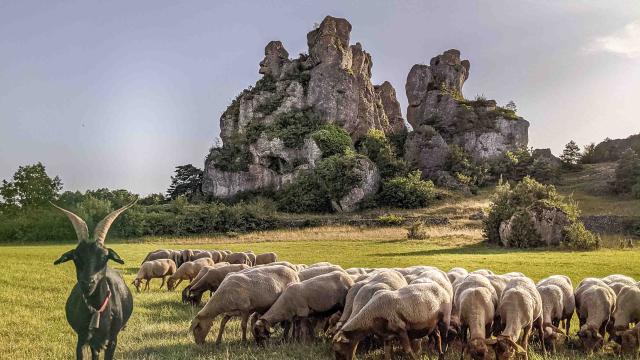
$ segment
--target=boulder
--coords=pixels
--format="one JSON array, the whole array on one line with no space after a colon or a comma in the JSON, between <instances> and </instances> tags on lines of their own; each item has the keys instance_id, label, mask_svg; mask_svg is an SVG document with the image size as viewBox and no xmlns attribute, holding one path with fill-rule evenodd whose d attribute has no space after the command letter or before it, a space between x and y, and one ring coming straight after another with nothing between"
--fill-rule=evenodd
<instances>
[{"instance_id":1,"label":"boulder","mask_svg":"<svg viewBox=\"0 0 640 360\"><path fill-rule=\"evenodd\" d=\"M556 246L561 244L564 239L564 230L571 222L567 214L560 209L539 205L528 208L526 211L531 221L536 234L539 238L538 243L548 246ZM504 246L509 246L514 229L513 228L515 215L508 220L502 222L499 229L500 239Z\"/></svg>"},{"instance_id":2,"label":"boulder","mask_svg":"<svg viewBox=\"0 0 640 360\"><path fill-rule=\"evenodd\" d=\"M562 164L562 160L554 155L548 147L544 149L535 149L532 153L532 157L536 160L547 162L552 168L559 168Z\"/></svg>"}]
</instances>

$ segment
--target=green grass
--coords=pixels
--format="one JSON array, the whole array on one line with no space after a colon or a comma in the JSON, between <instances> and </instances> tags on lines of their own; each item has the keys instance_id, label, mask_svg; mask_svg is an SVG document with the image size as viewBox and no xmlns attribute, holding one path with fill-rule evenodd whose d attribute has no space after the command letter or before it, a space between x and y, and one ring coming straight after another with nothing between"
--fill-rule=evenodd
<instances>
[{"instance_id":1,"label":"green grass","mask_svg":"<svg viewBox=\"0 0 640 360\"><path fill-rule=\"evenodd\" d=\"M584 277L621 273L640 278L640 254L638 250L621 250L605 249L594 252L541 251L510 251L480 244L478 234L433 228L431 239L422 241L407 241L402 228L363 229L340 227L269 232L244 236L235 239L219 238L142 239L132 243L114 243L110 244L126 261L125 265L111 264L122 271L128 284L133 279L140 261L148 251L158 248L194 248L266 251L276 251L282 259L297 263L312 263L326 260L343 266L396 267L420 264L437 266L445 270L459 265L468 269L487 268L497 272L521 271L536 280L552 274L567 274L576 283ZM65 321L64 306L68 293L76 280L72 263L55 266L51 263L74 244L39 246L0 246L2 265L0 276L0 351L2 359L72 359L76 336ZM180 303L179 293L156 289L160 282L152 283L152 291L135 295L134 313L125 331L120 335L117 359L262 359L286 358L305 359L329 359L333 357L326 339L310 345L289 344L281 345L275 344L261 350L253 344L240 344L239 321L229 322L222 347L217 348L211 342L212 334L207 345L201 347L194 344L187 331L196 310ZM579 359L584 357L578 352L567 352L550 359ZM365 359L381 358L381 351L359 355ZM447 358L458 359L457 355L451 353ZM535 355L529 358L542 358Z\"/></svg>"}]
</instances>

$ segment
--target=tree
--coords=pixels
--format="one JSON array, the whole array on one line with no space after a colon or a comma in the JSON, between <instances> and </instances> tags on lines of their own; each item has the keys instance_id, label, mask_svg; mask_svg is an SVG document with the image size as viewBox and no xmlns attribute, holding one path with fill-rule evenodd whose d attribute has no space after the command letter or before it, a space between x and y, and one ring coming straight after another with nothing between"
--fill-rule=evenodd
<instances>
[{"instance_id":1,"label":"tree","mask_svg":"<svg viewBox=\"0 0 640 360\"><path fill-rule=\"evenodd\" d=\"M0 195L3 200L3 208L27 208L45 205L48 201L55 200L58 196L62 188L62 182L58 176L52 178L47 175L45 167L42 163L38 162L36 165L30 165L20 166L13 176L12 181L3 180L0 189Z\"/></svg>"},{"instance_id":2,"label":"tree","mask_svg":"<svg viewBox=\"0 0 640 360\"><path fill-rule=\"evenodd\" d=\"M595 151L596 145L595 143L591 143L583 147L584 148L580 162L584 164L596 163L595 162Z\"/></svg>"},{"instance_id":3,"label":"tree","mask_svg":"<svg viewBox=\"0 0 640 360\"><path fill-rule=\"evenodd\" d=\"M203 171L190 164L177 166L175 172L175 176L171 176L171 184L167 192L169 199L175 199L180 196L184 196L190 200L202 194L201 188L203 175Z\"/></svg>"},{"instance_id":4,"label":"tree","mask_svg":"<svg viewBox=\"0 0 640 360\"><path fill-rule=\"evenodd\" d=\"M515 112L513 113L517 112L517 107L514 101L512 100L506 104L504 108L508 110Z\"/></svg>"},{"instance_id":5,"label":"tree","mask_svg":"<svg viewBox=\"0 0 640 360\"><path fill-rule=\"evenodd\" d=\"M581 153L580 148L572 139L565 147L561 156L560 157L565 167L571 169L575 169L577 166L581 158Z\"/></svg>"},{"instance_id":6,"label":"tree","mask_svg":"<svg viewBox=\"0 0 640 360\"><path fill-rule=\"evenodd\" d=\"M615 178L612 184L613 190L617 193L629 193L634 185L640 183L640 158L632 149L628 149L623 152L615 170Z\"/></svg>"}]
</instances>

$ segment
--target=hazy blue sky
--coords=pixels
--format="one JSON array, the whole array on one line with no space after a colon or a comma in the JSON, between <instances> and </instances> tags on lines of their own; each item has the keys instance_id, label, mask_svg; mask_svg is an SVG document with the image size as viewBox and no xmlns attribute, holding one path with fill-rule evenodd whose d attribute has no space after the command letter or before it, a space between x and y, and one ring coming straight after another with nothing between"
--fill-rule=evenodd
<instances>
[{"instance_id":1,"label":"hazy blue sky","mask_svg":"<svg viewBox=\"0 0 640 360\"><path fill-rule=\"evenodd\" d=\"M202 168L204 156L219 132L218 118L235 94L258 79L258 65L268 40L281 40L292 57L306 50L306 33L327 14L346 18L353 24L352 42L360 41L373 58L374 82L391 81L406 111L404 88L407 72L414 63L427 63L432 56L455 47L471 62L471 73L463 92L469 99L480 93L503 104L512 99L518 104L519 113L531 122L530 144L535 147L551 147L557 154L568 140L574 139L581 145L640 132L640 1L514 1L250 1L52 1L0 0L0 179L9 178L19 165L43 161L51 175L60 175L67 190L103 187L126 188L142 194L165 191L174 166L190 162Z\"/></svg>"}]
</instances>

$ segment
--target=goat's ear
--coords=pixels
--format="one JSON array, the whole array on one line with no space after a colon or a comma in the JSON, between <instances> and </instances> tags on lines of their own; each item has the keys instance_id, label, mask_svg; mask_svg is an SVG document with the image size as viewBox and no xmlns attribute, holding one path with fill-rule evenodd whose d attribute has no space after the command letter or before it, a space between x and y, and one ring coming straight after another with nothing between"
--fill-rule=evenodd
<instances>
[{"instance_id":1,"label":"goat's ear","mask_svg":"<svg viewBox=\"0 0 640 360\"><path fill-rule=\"evenodd\" d=\"M53 264L56 265L66 262L73 259L75 250L70 250L62 255L61 257L56 260L55 260Z\"/></svg>"},{"instance_id":2,"label":"goat's ear","mask_svg":"<svg viewBox=\"0 0 640 360\"><path fill-rule=\"evenodd\" d=\"M108 253L107 258L108 256L108 259L112 260L120 264L124 264L124 260L112 249L111 248L107 248Z\"/></svg>"}]
</instances>

